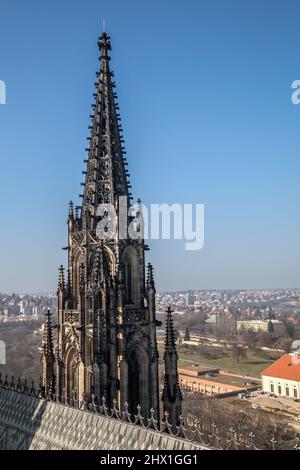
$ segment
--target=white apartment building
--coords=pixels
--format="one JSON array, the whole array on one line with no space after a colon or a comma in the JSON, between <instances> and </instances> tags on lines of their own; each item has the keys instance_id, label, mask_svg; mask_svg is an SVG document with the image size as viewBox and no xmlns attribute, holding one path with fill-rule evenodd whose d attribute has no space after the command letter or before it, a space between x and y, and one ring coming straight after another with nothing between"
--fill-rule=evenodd
<instances>
[{"instance_id":1,"label":"white apartment building","mask_svg":"<svg viewBox=\"0 0 300 470\"><path fill-rule=\"evenodd\" d=\"M263 392L273 394L276 396L282 396L294 399L300 399L300 356L293 354L286 354L279 359L261 373L262 379L262 386Z\"/></svg>"},{"instance_id":2,"label":"white apartment building","mask_svg":"<svg viewBox=\"0 0 300 470\"><path fill-rule=\"evenodd\" d=\"M243 329L245 330L260 331L268 332L269 325L269 320L238 320L237 323L237 330L240 331ZM285 328L284 323L279 320L273 319L271 320L273 327L273 331L276 332L281 333L279 332L284 332Z\"/></svg>"}]
</instances>

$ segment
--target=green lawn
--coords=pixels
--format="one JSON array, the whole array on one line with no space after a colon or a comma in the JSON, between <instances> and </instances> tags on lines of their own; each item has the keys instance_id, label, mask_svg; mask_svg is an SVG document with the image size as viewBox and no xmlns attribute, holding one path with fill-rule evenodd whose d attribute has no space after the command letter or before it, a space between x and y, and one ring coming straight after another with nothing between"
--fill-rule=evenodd
<instances>
[{"instance_id":1,"label":"green lawn","mask_svg":"<svg viewBox=\"0 0 300 470\"><path fill-rule=\"evenodd\" d=\"M261 353L248 349L246 358L240 358L240 362L238 365L236 358L232 356L231 352L223 350L217 352L217 358L212 358L207 356L196 350L196 348L189 350L183 347L179 347L179 366L187 365L191 365L191 363L202 365L214 366L234 372L251 375L259 378L261 372L280 356L275 354L273 360L268 358L264 358Z\"/></svg>"}]
</instances>

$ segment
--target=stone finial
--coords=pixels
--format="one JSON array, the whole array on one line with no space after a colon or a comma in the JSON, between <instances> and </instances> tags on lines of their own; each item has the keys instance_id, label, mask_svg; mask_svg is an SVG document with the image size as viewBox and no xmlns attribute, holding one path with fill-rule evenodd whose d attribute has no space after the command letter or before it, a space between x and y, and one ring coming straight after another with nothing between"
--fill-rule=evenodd
<instances>
[{"instance_id":1,"label":"stone finial","mask_svg":"<svg viewBox=\"0 0 300 470\"><path fill-rule=\"evenodd\" d=\"M176 341L171 308L169 307L166 313L166 328L165 349L163 358L165 366L164 386L163 390L162 399L164 406L164 412L168 414L171 428L172 428L174 434L180 425L180 417L182 414L182 403L183 397L180 388L178 370L178 355L176 345Z\"/></svg>"},{"instance_id":2,"label":"stone finial","mask_svg":"<svg viewBox=\"0 0 300 470\"><path fill-rule=\"evenodd\" d=\"M147 268L147 287L155 289L155 285L153 271L153 267L151 263L148 263Z\"/></svg>"},{"instance_id":3,"label":"stone finial","mask_svg":"<svg viewBox=\"0 0 300 470\"><path fill-rule=\"evenodd\" d=\"M59 272L58 289L60 291L65 291L65 279L64 268L62 264L59 268Z\"/></svg>"},{"instance_id":4,"label":"stone finial","mask_svg":"<svg viewBox=\"0 0 300 470\"><path fill-rule=\"evenodd\" d=\"M69 204L69 218L72 219L74 218L74 205L73 201L70 201Z\"/></svg>"},{"instance_id":5,"label":"stone finial","mask_svg":"<svg viewBox=\"0 0 300 470\"><path fill-rule=\"evenodd\" d=\"M43 351L46 356L53 356L54 358L53 339L53 335L51 318L51 314L49 309L48 309L46 314L45 315L45 319L43 337Z\"/></svg>"}]
</instances>

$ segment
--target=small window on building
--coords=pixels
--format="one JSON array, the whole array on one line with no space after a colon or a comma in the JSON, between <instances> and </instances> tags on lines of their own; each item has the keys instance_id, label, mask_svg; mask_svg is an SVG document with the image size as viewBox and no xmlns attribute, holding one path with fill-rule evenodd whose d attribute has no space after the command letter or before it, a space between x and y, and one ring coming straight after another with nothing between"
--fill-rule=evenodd
<instances>
[{"instance_id":1,"label":"small window on building","mask_svg":"<svg viewBox=\"0 0 300 470\"><path fill-rule=\"evenodd\" d=\"M286 392L286 396L289 397L290 395L289 387L287 384L285 388Z\"/></svg>"},{"instance_id":2,"label":"small window on building","mask_svg":"<svg viewBox=\"0 0 300 470\"><path fill-rule=\"evenodd\" d=\"M278 384L278 394L281 395L282 393L282 388L280 384Z\"/></svg>"},{"instance_id":3,"label":"small window on building","mask_svg":"<svg viewBox=\"0 0 300 470\"><path fill-rule=\"evenodd\" d=\"M274 393L274 384L272 383L271 382L270 387L271 393Z\"/></svg>"},{"instance_id":4,"label":"small window on building","mask_svg":"<svg viewBox=\"0 0 300 470\"><path fill-rule=\"evenodd\" d=\"M294 389L294 398L298 398L298 395L296 387Z\"/></svg>"}]
</instances>

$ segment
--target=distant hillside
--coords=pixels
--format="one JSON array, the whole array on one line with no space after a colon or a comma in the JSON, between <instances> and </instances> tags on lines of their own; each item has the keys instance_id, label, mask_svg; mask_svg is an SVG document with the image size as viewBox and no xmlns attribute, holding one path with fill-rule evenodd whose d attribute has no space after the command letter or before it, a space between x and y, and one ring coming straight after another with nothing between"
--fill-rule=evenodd
<instances>
[{"instance_id":1,"label":"distant hillside","mask_svg":"<svg viewBox=\"0 0 300 470\"><path fill-rule=\"evenodd\" d=\"M40 372L40 353L39 348L41 347L42 339L41 332L37 331L41 328L41 321L37 321L24 324L9 325L0 325L0 340L4 341L6 345L6 365L0 365L0 372L3 378L7 374L17 377L21 376L30 380L34 380L38 384Z\"/></svg>"}]
</instances>

